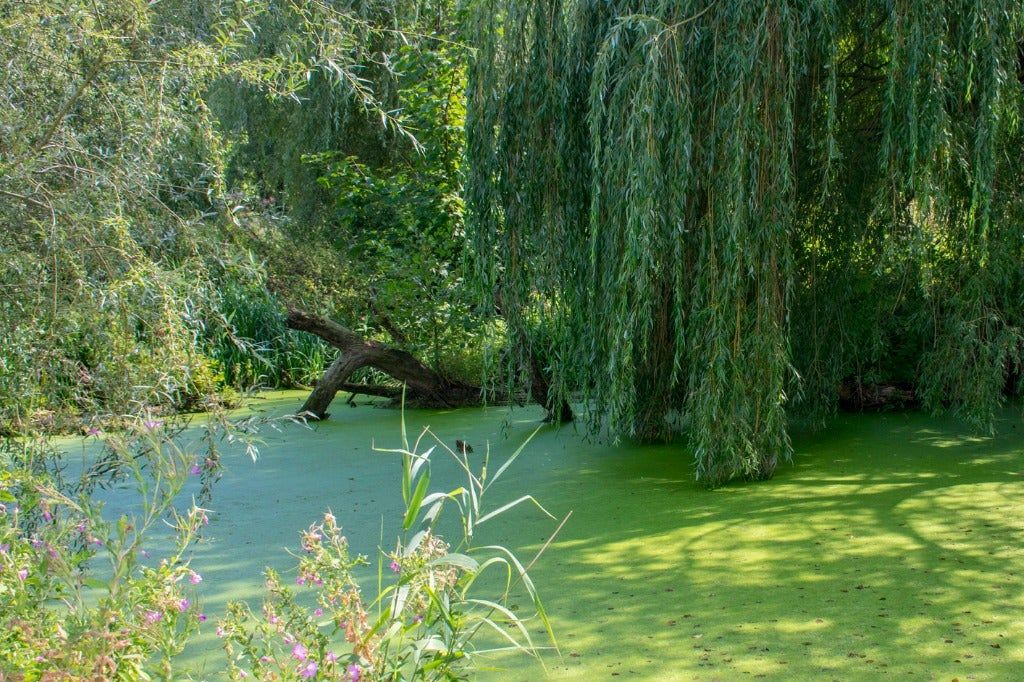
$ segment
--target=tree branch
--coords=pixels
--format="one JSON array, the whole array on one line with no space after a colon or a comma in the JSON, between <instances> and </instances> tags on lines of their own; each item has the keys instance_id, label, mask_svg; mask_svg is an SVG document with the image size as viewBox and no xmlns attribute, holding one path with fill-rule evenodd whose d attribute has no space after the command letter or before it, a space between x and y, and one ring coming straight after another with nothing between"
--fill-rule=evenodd
<instances>
[{"instance_id":1,"label":"tree branch","mask_svg":"<svg viewBox=\"0 0 1024 682\"><path fill-rule=\"evenodd\" d=\"M412 400L421 404L444 407L478 405L482 403L483 394L480 387L448 379L407 352L379 342L365 339L346 327L331 320L296 309L290 309L285 323L289 328L314 334L341 351L338 359L329 367L302 409L320 419L327 418L327 408L339 390L346 390L347 380L355 370L364 367L372 367L385 373L406 386Z\"/></svg>"}]
</instances>

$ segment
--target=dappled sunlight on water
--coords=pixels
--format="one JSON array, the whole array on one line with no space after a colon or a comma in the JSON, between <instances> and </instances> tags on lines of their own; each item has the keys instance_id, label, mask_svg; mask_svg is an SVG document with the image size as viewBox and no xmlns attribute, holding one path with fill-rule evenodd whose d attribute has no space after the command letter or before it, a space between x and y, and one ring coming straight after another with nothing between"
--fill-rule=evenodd
<instances>
[{"instance_id":1,"label":"dappled sunlight on water","mask_svg":"<svg viewBox=\"0 0 1024 682\"><path fill-rule=\"evenodd\" d=\"M574 516L532 572L555 626L563 656L547 656L547 674L554 678L732 679L767 675L786 679L873 678L884 673L1014 679L1024 665L1024 437L1018 415L1008 412L997 437L979 438L964 432L953 422L912 414L843 416L822 433L794 433L795 462L781 467L774 481L705 491L693 485L690 456L673 446L610 446L589 442L571 427L544 426L492 495L494 507L529 492L560 518L571 510ZM258 595L264 565L289 570L298 533L328 507L337 515L355 549L371 555L382 540L388 546L401 515L397 456L372 452L370 443L393 448L399 441L399 413L393 409L337 407L332 420L309 429L288 425L281 432L267 431L258 462L232 454L212 505L216 513L193 564L205 577L202 594L212 624L228 600ZM508 454L538 426L536 410L463 410L407 413L411 434L427 423L448 443L461 438L474 446L478 461L489 442L496 457ZM556 525L534 509L524 509L483 529L482 543L498 539L531 558ZM502 654L484 658L485 678L534 681L546 673L528 659ZM207 677L223 663L209 627L182 659ZM461 479L453 464L439 458L432 477L439 488L457 485ZM277 394L260 404L272 414L297 408L301 394Z\"/></svg>"}]
</instances>

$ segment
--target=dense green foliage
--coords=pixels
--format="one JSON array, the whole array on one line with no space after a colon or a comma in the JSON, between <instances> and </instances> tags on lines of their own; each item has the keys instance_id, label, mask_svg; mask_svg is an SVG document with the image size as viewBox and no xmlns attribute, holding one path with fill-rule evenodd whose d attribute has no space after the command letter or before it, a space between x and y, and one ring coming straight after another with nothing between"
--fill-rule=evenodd
<instances>
[{"instance_id":1,"label":"dense green foliage","mask_svg":"<svg viewBox=\"0 0 1024 682\"><path fill-rule=\"evenodd\" d=\"M226 167L227 182L246 196L259 197L266 210L280 217L278 231L292 248L308 251L308 244L319 244L319 259L338 266L305 277L319 282L309 289L329 300L313 304L328 310L339 309L348 324L404 347L438 369L479 382L480 327L461 277L463 255L461 182L466 46L458 41L458 13L454 2L424 2L417 0L384 0L346 3L364 23L390 30L352 31L349 38L359 66L351 71L368 90L357 97L335 85L332 72L314 72L298 97L269 99L248 85L222 81L209 99L224 134L236 141ZM283 18L269 15L254 25L253 54L280 51L281 36L292 29ZM267 254L273 272L289 270L279 266L285 253ZM281 277L272 277L272 289L293 292L294 286L278 287Z\"/></svg>"},{"instance_id":2,"label":"dense green foliage","mask_svg":"<svg viewBox=\"0 0 1024 682\"><path fill-rule=\"evenodd\" d=\"M0 253L0 430L70 427L93 414L122 414L158 406L193 408L233 387L309 385L332 356L322 342L284 329L285 304L314 306L340 315L369 335L387 335L372 310L386 309L413 348L427 350L453 371L480 372L467 360L466 309L456 265L461 253L459 183L462 74L457 43L445 39L457 17L447 3L275 1L229 2L106 0L99 2L0 2L0 53L6 72L0 91Z\"/></svg>"},{"instance_id":3,"label":"dense green foliage","mask_svg":"<svg viewBox=\"0 0 1024 682\"><path fill-rule=\"evenodd\" d=\"M703 481L767 477L789 454L788 415L828 416L843 389L882 384L909 388L928 409L951 409L984 429L1020 369L1024 307L1021 174L1024 11L1010 0L796 1L755 6L739 2L428 0L91 1L23 3L0 0L0 52L8 75L0 90L0 194L0 429L68 428L89 415L199 406L253 386L309 386L333 356L330 348L286 329L282 310L291 303L336 316L361 334L400 345L444 373L477 383L491 357L505 364L508 396L539 379L551 382L550 403L582 399L596 429L648 440L687 433ZM467 227L476 287L467 287L462 267ZM463 174L469 219L463 225Z\"/></svg>"},{"instance_id":4,"label":"dense green foliage","mask_svg":"<svg viewBox=\"0 0 1024 682\"><path fill-rule=\"evenodd\" d=\"M636 0L478 2L470 25L478 51L470 72L467 119L469 224L483 296L501 301L510 329L544 330L556 392L583 395L593 408L594 427L649 440L685 430L696 455L697 477L713 485L734 478L767 478L791 452L785 425L789 411L822 415L835 409L841 383L910 382L928 408L951 408L986 428L1011 376L1020 366L1024 321L1024 169L1022 147L1024 8L1010 0L878 1L797 0L767 3ZM530 331L512 338L534 344Z\"/></svg>"}]
</instances>

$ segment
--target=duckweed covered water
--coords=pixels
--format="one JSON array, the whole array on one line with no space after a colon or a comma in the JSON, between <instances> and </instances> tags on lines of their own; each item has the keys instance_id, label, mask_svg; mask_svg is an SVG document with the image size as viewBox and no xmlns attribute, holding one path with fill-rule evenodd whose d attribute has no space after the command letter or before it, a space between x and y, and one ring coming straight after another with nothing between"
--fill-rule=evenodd
<instances>
[{"instance_id":1,"label":"duckweed covered water","mask_svg":"<svg viewBox=\"0 0 1024 682\"><path fill-rule=\"evenodd\" d=\"M838 417L824 433L794 433L796 459L769 482L705 491L694 485L689 460L670 447L590 443L571 427L544 426L494 493L493 505L530 492L560 518L571 510L572 518L532 572L554 623L562 653L545 658L546 670L529 659L504 654L481 661L484 679L633 679L870 679L889 674L951 679L1016 679L1024 674L1024 430L1018 412L1006 412L996 438L973 437L954 422L915 414L853 415ZM213 679L224 664L212 626L228 600L260 597L263 567L292 568L298 532L330 507L344 526L354 550L373 555L378 544L391 545L400 517L399 460L371 449L398 445L400 412L368 406L351 409L338 400L331 420L308 429L293 425L265 432L259 460L253 463L241 453L229 457L212 505L216 512L192 565L205 576L200 595L211 622L181 659L201 679ZM447 442L460 438L474 446L477 458L489 441L496 457L508 454L538 426L538 410L495 408L406 412L410 433L427 424ZM490 528L491 537L532 557L556 525L537 511L524 508ZM297 410L304 394L276 392L258 402L269 415ZM461 481L454 467L440 458L433 472L436 487L453 487Z\"/></svg>"}]
</instances>

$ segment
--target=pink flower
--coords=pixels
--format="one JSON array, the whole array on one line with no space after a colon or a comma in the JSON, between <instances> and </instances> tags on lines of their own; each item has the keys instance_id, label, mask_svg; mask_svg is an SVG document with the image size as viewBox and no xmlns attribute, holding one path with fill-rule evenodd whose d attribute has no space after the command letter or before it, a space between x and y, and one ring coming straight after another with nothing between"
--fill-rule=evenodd
<instances>
[{"instance_id":1,"label":"pink flower","mask_svg":"<svg viewBox=\"0 0 1024 682\"><path fill-rule=\"evenodd\" d=\"M190 469L190 474L194 476L197 476L201 474L201 469L197 463L193 463L193 464Z\"/></svg>"},{"instance_id":2,"label":"pink flower","mask_svg":"<svg viewBox=\"0 0 1024 682\"><path fill-rule=\"evenodd\" d=\"M318 666L316 662L311 660L299 669L299 673L301 677L306 678L311 678L316 676L318 670Z\"/></svg>"},{"instance_id":3,"label":"pink flower","mask_svg":"<svg viewBox=\"0 0 1024 682\"><path fill-rule=\"evenodd\" d=\"M179 601L177 605L180 612L184 612L187 611L190 605L190 601L186 598L184 598Z\"/></svg>"},{"instance_id":4,"label":"pink flower","mask_svg":"<svg viewBox=\"0 0 1024 682\"><path fill-rule=\"evenodd\" d=\"M321 534L314 531L311 531L304 535L304 537L301 543L303 549L307 552L312 552L316 547L322 538Z\"/></svg>"},{"instance_id":5,"label":"pink flower","mask_svg":"<svg viewBox=\"0 0 1024 682\"><path fill-rule=\"evenodd\" d=\"M361 667L356 664L352 664L347 667L347 672L349 675L352 682L359 682L361 678Z\"/></svg>"},{"instance_id":6,"label":"pink flower","mask_svg":"<svg viewBox=\"0 0 1024 682\"><path fill-rule=\"evenodd\" d=\"M207 616L203 613L198 613L197 618L198 622L206 622L207 620Z\"/></svg>"},{"instance_id":7,"label":"pink flower","mask_svg":"<svg viewBox=\"0 0 1024 682\"><path fill-rule=\"evenodd\" d=\"M305 585L306 581L304 577L300 575L296 579L296 584L301 586Z\"/></svg>"},{"instance_id":8,"label":"pink flower","mask_svg":"<svg viewBox=\"0 0 1024 682\"><path fill-rule=\"evenodd\" d=\"M268 618L268 622L271 624L275 625L279 623L279 617L275 614L271 614Z\"/></svg>"},{"instance_id":9,"label":"pink flower","mask_svg":"<svg viewBox=\"0 0 1024 682\"><path fill-rule=\"evenodd\" d=\"M162 618L162 614L158 611L153 610L149 610L144 613L145 620L149 623L152 624L159 622Z\"/></svg>"},{"instance_id":10,"label":"pink flower","mask_svg":"<svg viewBox=\"0 0 1024 682\"><path fill-rule=\"evenodd\" d=\"M96 426L92 426L88 428L87 433L88 436L97 437L103 432Z\"/></svg>"},{"instance_id":11,"label":"pink flower","mask_svg":"<svg viewBox=\"0 0 1024 682\"><path fill-rule=\"evenodd\" d=\"M292 650L292 657L301 662L307 659L308 651L306 647L301 643L296 643Z\"/></svg>"},{"instance_id":12,"label":"pink flower","mask_svg":"<svg viewBox=\"0 0 1024 682\"><path fill-rule=\"evenodd\" d=\"M143 422L143 426L147 429L151 431L160 428L164 423L161 421L150 419L148 419Z\"/></svg>"},{"instance_id":13,"label":"pink flower","mask_svg":"<svg viewBox=\"0 0 1024 682\"><path fill-rule=\"evenodd\" d=\"M18 571L18 576L20 580L24 582L27 579L29 572L27 568L23 568Z\"/></svg>"},{"instance_id":14,"label":"pink flower","mask_svg":"<svg viewBox=\"0 0 1024 682\"><path fill-rule=\"evenodd\" d=\"M45 510L42 515L43 519L47 522L49 522L53 520L53 516L51 512L49 510Z\"/></svg>"},{"instance_id":15,"label":"pink flower","mask_svg":"<svg viewBox=\"0 0 1024 682\"><path fill-rule=\"evenodd\" d=\"M336 654L333 652L328 652L326 656L327 663L328 662L332 664L336 662L338 658Z\"/></svg>"},{"instance_id":16,"label":"pink flower","mask_svg":"<svg viewBox=\"0 0 1024 682\"><path fill-rule=\"evenodd\" d=\"M10 544L6 543L2 543L4 544L0 544L0 554L7 554L10 549Z\"/></svg>"},{"instance_id":17,"label":"pink flower","mask_svg":"<svg viewBox=\"0 0 1024 682\"><path fill-rule=\"evenodd\" d=\"M225 632L223 628L224 627L218 626L215 631L217 636L219 637L223 637L225 636Z\"/></svg>"},{"instance_id":18,"label":"pink flower","mask_svg":"<svg viewBox=\"0 0 1024 682\"><path fill-rule=\"evenodd\" d=\"M85 533L87 529L87 525L86 521L82 520L84 521L80 521L76 527L76 530L80 533Z\"/></svg>"},{"instance_id":19,"label":"pink flower","mask_svg":"<svg viewBox=\"0 0 1024 682\"><path fill-rule=\"evenodd\" d=\"M392 571L396 573L398 573L399 572L401 567L397 561L393 560L390 564L389 566Z\"/></svg>"},{"instance_id":20,"label":"pink flower","mask_svg":"<svg viewBox=\"0 0 1024 682\"><path fill-rule=\"evenodd\" d=\"M191 584L196 585L202 582L203 578L200 574L191 570L189 580Z\"/></svg>"},{"instance_id":21,"label":"pink flower","mask_svg":"<svg viewBox=\"0 0 1024 682\"><path fill-rule=\"evenodd\" d=\"M318 607L314 611L314 616L317 617L322 617L323 615L323 609Z\"/></svg>"}]
</instances>

